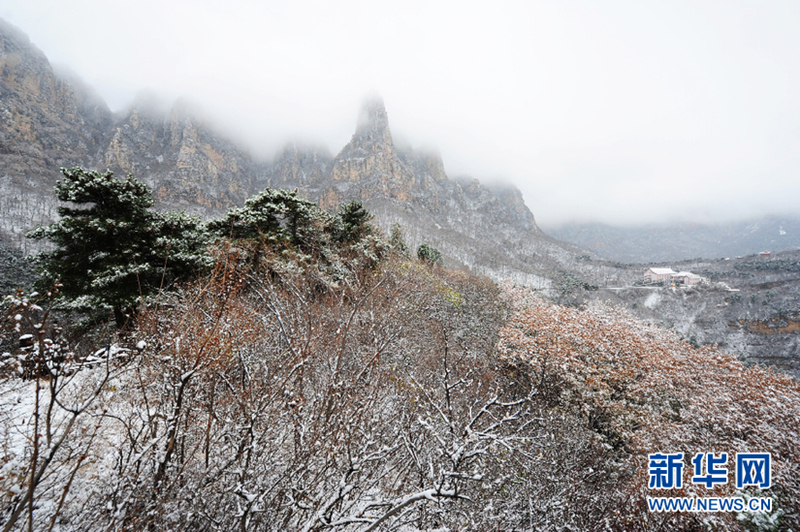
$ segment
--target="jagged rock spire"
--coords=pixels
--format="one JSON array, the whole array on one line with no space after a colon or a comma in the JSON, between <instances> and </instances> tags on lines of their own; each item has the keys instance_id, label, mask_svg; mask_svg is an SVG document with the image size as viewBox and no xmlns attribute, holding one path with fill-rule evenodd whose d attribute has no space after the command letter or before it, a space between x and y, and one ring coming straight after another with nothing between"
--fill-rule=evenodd
<instances>
[{"instance_id":1,"label":"jagged rock spire","mask_svg":"<svg viewBox=\"0 0 800 532\"><path fill-rule=\"evenodd\" d=\"M414 187L414 177L410 168L400 160L394 146L386 112L382 99L376 95L366 99L361 110L356 130L350 141L335 158L333 162L332 175L333 182L357 182L358 194L363 199L375 197L391 197L407 201L409 192ZM327 198L323 198L321 205L334 204L339 201L339 192ZM347 192L352 194L354 190Z\"/></svg>"},{"instance_id":2,"label":"jagged rock spire","mask_svg":"<svg viewBox=\"0 0 800 532\"><path fill-rule=\"evenodd\" d=\"M388 121L388 118L382 98L379 96L370 96L363 102L359 116L356 131L353 140L357 138L362 142L366 140L382 142L392 145L392 139Z\"/></svg>"},{"instance_id":3,"label":"jagged rock spire","mask_svg":"<svg viewBox=\"0 0 800 532\"><path fill-rule=\"evenodd\" d=\"M382 99L377 96L371 96L364 101L360 113L356 130L350 141L335 159L333 173L334 180L360 180L380 178L384 179L396 173L400 165L394 147L388 121L388 117Z\"/></svg>"}]
</instances>

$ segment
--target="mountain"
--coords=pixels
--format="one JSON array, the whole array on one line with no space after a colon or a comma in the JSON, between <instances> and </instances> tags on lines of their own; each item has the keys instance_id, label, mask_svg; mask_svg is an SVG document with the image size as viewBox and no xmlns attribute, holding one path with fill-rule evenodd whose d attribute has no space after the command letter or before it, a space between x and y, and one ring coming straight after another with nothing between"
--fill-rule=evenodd
<instances>
[{"instance_id":1,"label":"mountain","mask_svg":"<svg viewBox=\"0 0 800 532\"><path fill-rule=\"evenodd\" d=\"M80 84L70 84L56 76L43 53L33 46L24 34L4 21L0 20L0 135L0 231L2 239L24 249L26 245L24 233L37 223L55 218L56 203L51 190L59 175L59 166L90 165L107 140L113 116L105 104L90 90Z\"/></svg>"},{"instance_id":2,"label":"mountain","mask_svg":"<svg viewBox=\"0 0 800 532\"><path fill-rule=\"evenodd\" d=\"M56 202L52 192L55 181L60 177L59 168L78 165L103 171L107 169L119 175L134 174L152 188L161 208L184 209L208 215L221 213L229 207L242 203L254 191L257 166L246 152L216 133L184 102L179 101L167 112L160 110L151 97L142 96L120 115L115 117L101 99L76 78L55 72L42 52L36 48L22 32L0 19L0 113L3 117L0 131L0 241L26 251L32 250L32 243L23 238L25 233L37 224L50 222L56 218Z\"/></svg>"},{"instance_id":3,"label":"mountain","mask_svg":"<svg viewBox=\"0 0 800 532\"><path fill-rule=\"evenodd\" d=\"M93 163L99 168L107 168L122 174L132 174L143 180L152 188L161 208L184 209L208 215L222 212L231 206L240 204L253 193L257 166L246 152L213 131L184 100L176 102L168 112L160 112L155 103L145 97L139 99L112 127L109 141Z\"/></svg>"},{"instance_id":4,"label":"mountain","mask_svg":"<svg viewBox=\"0 0 800 532\"><path fill-rule=\"evenodd\" d=\"M638 317L672 330L694 345L717 345L721 351L735 354L749 363L765 364L800 377L800 258L800 251L782 251L769 257L754 255L739 258L699 259L642 264L617 264L613 271L616 277L594 291L579 293L581 302L591 299L626 307ZM690 271L701 276L705 282L692 286L643 283L643 271L650 266L670 267L677 271Z\"/></svg>"},{"instance_id":5,"label":"mountain","mask_svg":"<svg viewBox=\"0 0 800 532\"><path fill-rule=\"evenodd\" d=\"M774 252L800 249L800 218L778 217L766 217L760 219L712 225L690 224L663 224L634 227L617 227L599 223L569 224L548 230L551 235L611 259L624 262L678 261L701 257L714 258L745 256L767 250Z\"/></svg>"},{"instance_id":6,"label":"mountain","mask_svg":"<svg viewBox=\"0 0 800 532\"><path fill-rule=\"evenodd\" d=\"M541 288L550 287L550 280L558 269L574 267L577 256L585 253L577 248L550 238L541 231L517 188L510 186L488 187L471 178L448 178L440 154L398 148L394 143L385 106L378 97L365 102L350 142L334 157L318 149L292 146L282 152L271 169L264 185L283 188L297 188L324 208L331 208L348 199L361 199L386 231L394 222L402 225L411 246L426 242L439 248L453 265L463 265L495 278L511 278L520 283Z\"/></svg>"},{"instance_id":7,"label":"mountain","mask_svg":"<svg viewBox=\"0 0 800 532\"><path fill-rule=\"evenodd\" d=\"M302 195L333 211L343 201L359 198L375 216L377 224L388 230L393 223L401 223L411 246L426 242L439 248L451 266L465 266L495 278L507 278L539 288L547 288L556 270L572 267L582 251L544 235L514 186L488 187L471 178L449 179L439 154L395 147L386 110L379 97L366 100L350 142L335 157L326 149L288 144L272 161L256 161L243 149L216 132L187 102L179 101L165 111L150 96L141 96L124 112L114 116L100 98L74 77L55 73L44 55L18 30L3 22L0 26L1 111L5 118L0 126L0 240L29 253L33 248L23 235L35 225L55 220L57 206L52 191L60 167L77 165L102 171L108 169L119 175L132 174L151 186L160 209L184 209L207 216L219 215L265 187L298 188Z\"/></svg>"}]
</instances>

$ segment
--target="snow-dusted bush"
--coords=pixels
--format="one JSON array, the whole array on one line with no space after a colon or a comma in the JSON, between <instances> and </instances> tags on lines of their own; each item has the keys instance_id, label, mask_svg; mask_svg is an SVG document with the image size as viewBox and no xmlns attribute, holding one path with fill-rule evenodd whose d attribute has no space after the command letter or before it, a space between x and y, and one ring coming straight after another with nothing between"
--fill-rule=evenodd
<instances>
[{"instance_id":1,"label":"snow-dusted bush","mask_svg":"<svg viewBox=\"0 0 800 532\"><path fill-rule=\"evenodd\" d=\"M800 386L794 380L758 368L746 369L733 359L710 348L694 349L668 332L639 322L618 309L596 305L582 310L545 303L524 290L500 289L488 280L392 256L391 260L366 260L357 245L335 250L342 269L333 277L329 262L289 249L263 248L260 262L251 261L252 250L240 242L217 246L213 273L140 309L136 328L120 338L122 344L92 351L71 349L32 320L28 323L40 348L26 382L7 371L1 387L0 442L7 457L2 475L8 529L58 530L558 530L742 530L758 526L797 527ZM767 451L773 455L773 520L728 514L650 514L646 508L648 452ZM9 325L16 327L15 315L40 316L27 299L17 298L8 309ZM24 359L19 351L3 357L10 365ZM722 496L733 494L731 484L712 492Z\"/></svg>"}]
</instances>

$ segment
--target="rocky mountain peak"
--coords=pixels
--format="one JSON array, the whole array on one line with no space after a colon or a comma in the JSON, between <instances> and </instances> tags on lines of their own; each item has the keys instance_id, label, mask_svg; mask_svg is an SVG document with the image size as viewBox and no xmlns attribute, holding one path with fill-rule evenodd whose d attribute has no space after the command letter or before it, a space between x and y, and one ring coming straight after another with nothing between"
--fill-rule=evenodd
<instances>
[{"instance_id":1,"label":"rocky mountain peak","mask_svg":"<svg viewBox=\"0 0 800 532\"><path fill-rule=\"evenodd\" d=\"M361 142L381 142L389 145L393 144L386 111L382 98L378 96L371 96L364 100L359 116L356 131L354 135L353 140L357 139Z\"/></svg>"},{"instance_id":2,"label":"rocky mountain peak","mask_svg":"<svg viewBox=\"0 0 800 532\"><path fill-rule=\"evenodd\" d=\"M351 190L364 199L377 196L390 197L407 200L415 181L412 171L400 158L394 146L388 122L388 117L382 100L378 97L370 97L363 103L356 130L350 141L333 160L332 179L336 182L357 182L358 191ZM343 189L328 197L328 201L334 202L339 201L340 193L349 193Z\"/></svg>"},{"instance_id":3,"label":"rocky mountain peak","mask_svg":"<svg viewBox=\"0 0 800 532\"><path fill-rule=\"evenodd\" d=\"M374 96L365 100L360 111L356 129L350 141L342 150L337 158L339 160L353 159L357 160L374 155L386 162L396 155L386 110L383 101L380 97Z\"/></svg>"}]
</instances>

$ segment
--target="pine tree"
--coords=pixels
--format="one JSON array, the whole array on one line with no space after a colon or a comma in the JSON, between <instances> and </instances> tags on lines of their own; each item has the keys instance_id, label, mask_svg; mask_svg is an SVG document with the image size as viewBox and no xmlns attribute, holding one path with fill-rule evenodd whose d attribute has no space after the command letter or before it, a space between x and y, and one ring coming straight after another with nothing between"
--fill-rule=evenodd
<instances>
[{"instance_id":1,"label":"pine tree","mask_svg":"<svg viewBox=\"0 0 800 532\"><path fill-rule=\"evenodd\" d=\"M291 244L306 249L318 247L323 226L327 224L326 214L313 203L299 197L297 191L267 188L260 193L246 200L244 207L230 209L224 218L210 222L209 229L222 237L230 237L236 239L262 239L267 243L281 245Z\"/></svg>"},{"instance_id":2,"label":"pine tree","mask_svg":"<svg viewBox=\"0 0 800 532\"><path fill-rule=\"evenodd\" d=\"M180 213L160 214L150 210L154 200L148 187L132 176L119 180L110 171L103 174L75 167L61 170L64 178L56 183L55 192L58 200L77 205L59 207L60 220L45 227L39 226L26 235L35 240L49 240L56 248L34 256L44 285L60 284L60 295L65 307L88 313L95 320L113 310L117 325L124 325L127 314L136 309L139 299L209 266L211 260L205 253L205 239L199 219Z\"/></svg>"},{"instance_id":3,"label":"pine tree","mask_svg":"<svg viewBox=\"0 0 800 532\"><path fill-rule=\"evenodd\" d=\"M409 249L404 237L401 225L398 223L393 223L391 229L389 244L392 249L401 256L408 258L409 256Z\"/></svg>"},{"instance_id":4,"label":"pine tree","mask_svg":"<svg viewBox=\"0 0 800 532\"><path fill-rule=\"evenodd\" d=\"M353 200L346 203L341 204L335 220L336 224L336 229L335 233L337 241L353 243L360 240L371 231L371 226L367 223L372 219L372 215L363 207L362 201Z\"/></svg>"},{"instance_id":5,"label":"pine tree","mask_svg":"<svg viewBox=\"0 0 800 532\"><path fill-rule=\"evenodd\" d=\"M442 256L440 251L436 248L426 243L421 243L417 250L417 255L420 260L429 264L441 264L442 260Z\"/></svg>"}]
</instances>

